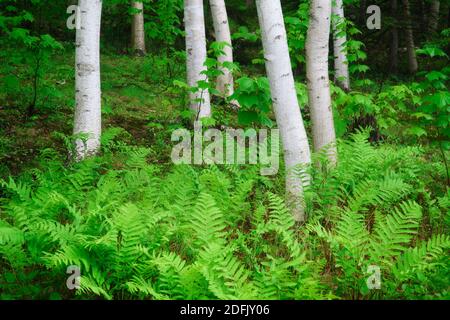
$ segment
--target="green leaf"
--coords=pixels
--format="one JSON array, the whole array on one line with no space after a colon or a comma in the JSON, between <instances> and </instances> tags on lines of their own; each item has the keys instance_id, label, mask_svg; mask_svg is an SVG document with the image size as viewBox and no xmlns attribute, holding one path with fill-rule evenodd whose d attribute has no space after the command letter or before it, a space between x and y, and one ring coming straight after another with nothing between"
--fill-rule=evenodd
<instances>
[{"instance_id":1,"label":"green leaf","mask_svg":"<svg viewBox=\"0 0 450 320\"><path fill-rule=\"evenodd\" d=\"M421 127L417 126L413 126L415 127L412 127L407 130L408 132L409 133L418 137L424 136L428 135L427 134L426 130Z\"/></svg>"},{"instance_id":2,"label":"green leaf","mask_svg":"<svg viewBox=\"0 0 450 320\"><path fill-rule=\"evenodd\" d=\"M248 111L240 110L238 114L238 120L240 124L244 125L248 125L253 123L258 122L259 118L258 113L257 113L253 111Z\"/></svg>"}]
</instances>

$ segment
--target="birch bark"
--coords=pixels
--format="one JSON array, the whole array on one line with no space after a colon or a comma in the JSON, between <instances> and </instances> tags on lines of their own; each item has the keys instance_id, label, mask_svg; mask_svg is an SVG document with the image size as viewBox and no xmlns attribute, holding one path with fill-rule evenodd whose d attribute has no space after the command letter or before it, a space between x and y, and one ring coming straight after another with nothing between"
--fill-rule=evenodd
<instances>
[{"instance_id":1,"label":"birch bark","mask_svg":"<svg viewBox=\"0 0 450 320\"><path fill-rule=\"evenodd\" d=\"M142 2L133 1L132 6L135 10L140 10L140 12L133 15L132 28L132 47L134 52L139 55L145 55L146 53L145 39L144 16L144 6Z\"/></svg>"},{"instance_id":2,"label":"birch bark","mask_svg":"<svg viewBox=\"0 0 450 320\"><path fill-rule=\"evenodd\" d=\"M210 0L211 11L214 27L216 41L227 43L224 49L224 54L218 57L218 61L222 64L228 62L233 63L233 54L232 43L229 25L227 12L224 0ZM232 72L227 68L220 67L220 70L224 73L217 78L217 90L225 97L231 96L234 92L234 84Z\"/></svg>"},{"instance_id":3,"label":"birch bark","mask_svg":"<svg viewBox=\"0 0 450 320\"><path fill-rule=\"evenodd\" d=\"M346 47L347 38L346 36L344 27L345 21L343 2L342 0L335 0L335 5L333 5L332 10L333 19L332 20L333 34L334 56L335 78L336 84L340 86L343 90L348 91L350 90L350 81Z\"/></svg>"},{"instance_id":4,"label":"birch bark","mask_svg":"<svg viewBox=\"0 0 450 320\"><path fill-rule=\"evenodd\" d=\"M331 0L312 0L310 3L310 19L306 43L306 58L307 80L309 104L311 114L314 148L315 152L321 152L325 150L331 164L335 164L337 160L336 141L333 116L331 102L328 66L329 42L331 9Z\"/></svg>"},{"instance_id":5,"label":"birch bark","mask_svg":"<svg viewBox=\"0 0 450 320\"><path fill-rule=\"evenodd\" d=\"M278 127L280 131L283 147L286 170L286 198L288 206L291 210L294 217L297 221L306 221L303 199L303 185L309 182L309 177L305 178L304 167L311 163L310 149L298 102L289 54L287 39L280 0L257 0L256 2L260 27L262 32L262 38L267 75L269 79L274 111ZM303 182L301 175L303 171Z\"/></svg>"},{"instance_id":6,"label":"birch bark","mask_svg":"<svg viewBox=\"0 0 450 320\"><path fill-rule=\"evenodd\" d=\"M76 32L76 59L75 72L76 101L74 121L74 135L87 135L87 140L77 139L75 143L75 158L79 160L96 153L100 147L101 125L101 98L100 75L100 31L102 4L102 0L79 0L80 17L81 21L80 27Z\"/></svg>"},{"instance_id":7,"label":"birch bark","mask_svg":"<svg viewBox=\"0 0 450 320\"><path fill-rule=\"evenodd\" d=\"M187 82L190 87L196 87L199 81L206 81L208 80L206 75L202 74L203 71L207 70L205 63L207 56L203 1L204 0L185 0L184 9L184 18L186 37L187 74ZM211 116L210 95L208 90L200 89L194 93L190 93L190 108L195 111L197 120L198 119Z\"/></svg>"}]
</instances>

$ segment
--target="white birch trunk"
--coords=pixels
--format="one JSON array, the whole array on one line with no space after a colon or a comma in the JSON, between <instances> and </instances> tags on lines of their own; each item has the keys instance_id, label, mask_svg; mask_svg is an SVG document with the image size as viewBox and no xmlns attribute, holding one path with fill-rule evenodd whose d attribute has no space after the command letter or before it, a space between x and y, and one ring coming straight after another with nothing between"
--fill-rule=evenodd
<instances>
[{"instance_id":1,"label":"white birch trunk","mask_svg":"<svg viewBox=\"0 0 450 320\"><path fill-rule=\"evenodd\" d=\"M267 74L269 78L274 111L282 139L286 172L286 198L288 206L292 211L294 218L298 221L305 221L305 214L303 200L303 189L302 180L298 173L300 167L309 165L311 161L309 145L298 102L288 49L287 39L280 0L257 0L256 2L261 30Z\"/></svg>"},{"instance_id":2,"label":"white birch trunk","mask_svg":"<svg viewBox=\"0 0 450 320\"><path fill-rule=\"evenodd\" d=\"M334 56L335 80L336 84L346 91L350 91L350 81L346 47L347 38L345 33L342 33L342 25L345 21L343 2L342 0L335 0L335 4L332 8L333 20L332 18L333 34Z\"/></svg>"},{"instance_id":3,"label":"white birch trunk","mask_svg":"<svg viewBox=\"0 0 450 320\"><path fill-rule=\"evenodd\" d=\"M76 142L75 159L80 160L97 152L100 146L101 126L101 98L100 75L100 33L102 4L102 0L79 0L79 4L81 24L81 28L76 30L76 61L75 72L76 101L74 123L74 135L84 134L88 136L87 141L83 142L80 138Z\"/></svg>"},{"instance_id":4,"label":"white birch trunk","mask_svg":"<svg viewBox=\"0 0 450 320\"><path fill-rule=\"evenodd\" d=\"M139 55L145 55L146 51L145 40L144 15L144 7L142 2L133 1L132 6L135 9L141 11L138 13L133 15L132 28L132 47L134 52Z\"/></svg>"},{"instance_id":5,"label":"white birch trunk","mask_svg":"<svg viewBox=\"0 0 450 320\"><path fill-rule=\"evenodd\" d=\"M222 64L225 62L233 63L233 54L232 43L228 19L227 12L224 0L210 0L211 11L214 27L215 37L217 42L224 42L228 44L224 49L224 54L218 57L218 61ZM225 97L231 96L234 92L234 84L232 72L226 68L219 68L224 73L217 78L217 90Z\"/></svg>"},{"instance_id":6,"label":"white birch trunk","mask_svg":"<svg viewBox=\"0 0 450 320\"><path fill-rule=\"evenodd\" d=\"M207 76L200 73L203 71L208 69L204 66L207 56L206 41L204 17L203 0L185 0L184 15L186 38L187 73L187 82L190 87L196 87L198 81L204 80L207 81ZM208 90L199 90L194 93L190 93L190 108L195 111L197 120L198 119L211 116L210 95Z\"/></svg>"},{"instance_id":7,"label":"white birch trunk","mask_svg":"<svg viewBox=\"0 0 450 320\"><path fill-rule=\"evenodd\" d=\"M311 114L314 148L315 152L321 152L326 148L328 158L332 164L336 163L337 156L335 143L336 141L333 116L331 102L328 66L329 42L331 9L331 0L312 0L310 3L310 17L306 43L306 58L307 80L309 104Z\"/></svg>"}]
</instances>

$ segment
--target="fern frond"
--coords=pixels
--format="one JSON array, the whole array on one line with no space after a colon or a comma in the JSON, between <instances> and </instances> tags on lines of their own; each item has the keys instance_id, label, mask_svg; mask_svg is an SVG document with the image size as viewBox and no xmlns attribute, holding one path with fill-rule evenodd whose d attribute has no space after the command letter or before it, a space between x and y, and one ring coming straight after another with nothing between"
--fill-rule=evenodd
<instances>
[{"instance_id":1,"label":"fern frond","mask_svg":"<svg viewBox=\"0 0 450 320\"><path fill-rule=\"evenodd\" d=\"M224 217L221 211L217 207L216 203L212 197L206 193L202 193L198 198L190 219L188 226L191 230L192 233L197 240L197 246L200 247L208 245L209 243L222 242L224 241L226 235L224 231L226 225Z\"/></svg>"},{"instance_id":2,"label":"fern frond","mask_svg":"<svg viewBox=\"0 0 450 320\"><path fill-rule=\"evenodd\" d=\"M143 297L150 297L159 300L165 300L169 299L166 295L158 293L149 282L143 279L142 277L136 275L134 276L133 276L132 280L128 281L125 285L130 293L133 295L137 295Z\"/></svg>"},{"instance_id":3,"label":"fern frond","mask_svg":"<svg viewBox=\"0 0 450 320\"><path fill-rule=\"evenodd\" d=\"M409 278L413 274L420 270L421 271L435 267L432 262L442 257L450 247L450 237L446 235L434 235L427 241L419 244L413 248L408 248L399 258L392 269L393 274L399 281L403 281Z\"/></svg>"},{"instance_id":4,"label":"fern frond","mask_svg":"<svg viewBox=\"0 0 450 320\"><path fill-rule=\"evenodd\" d=\"M17 228L12 226L6 222L1 220L0 221L0 245L12 244L13 245L20 245L24 243L25 242L24 233L23 231Z\"/></svg>"},{"instance_id":5,"label":"fern frond","mask_svg":"<svg viewBox=\"0 0 450 320\"><path fill-rule=\"evenodd\" d=\"M417 233L422 213L420 206L416 203L412 201L408 201L400 204L399 208L395 208L391 214L387 216L384 220L375 224L374 227L373 237L371 239L371 245L374 255L374 259L391 263L391 259L398 256L406 250L412 239Z\"/></svg>"}]
</instances>

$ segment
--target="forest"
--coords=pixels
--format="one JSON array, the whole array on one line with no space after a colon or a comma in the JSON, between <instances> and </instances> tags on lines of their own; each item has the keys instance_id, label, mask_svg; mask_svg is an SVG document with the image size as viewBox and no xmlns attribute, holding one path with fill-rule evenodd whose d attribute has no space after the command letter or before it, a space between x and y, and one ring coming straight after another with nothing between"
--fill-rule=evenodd
<instances>
[{"instance_id":1,"label":"forest","mask_svg":"<svg viewBox=\"0 0 450 320\"><path fill-rule=\"evenodd\" d=\"M450 0L0 0L0 300L450 300L450 90Z\"/></svg>"}]
</instances>

